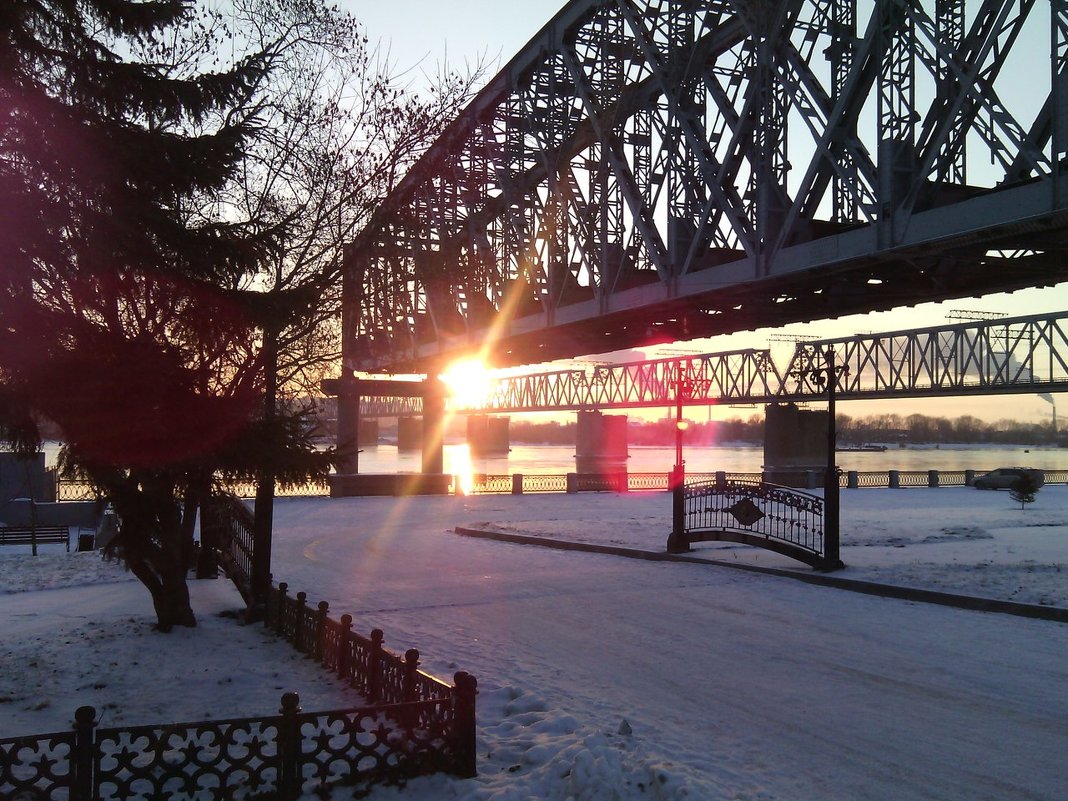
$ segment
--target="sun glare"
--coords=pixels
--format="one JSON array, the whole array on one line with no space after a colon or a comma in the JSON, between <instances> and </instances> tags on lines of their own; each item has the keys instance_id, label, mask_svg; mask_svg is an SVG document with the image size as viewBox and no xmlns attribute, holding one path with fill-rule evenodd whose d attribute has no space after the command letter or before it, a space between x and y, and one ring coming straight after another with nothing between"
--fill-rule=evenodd
<instances>
[{"instance_id":1,"label":"sun glare","mask_svg":"<svg viewBox=\"0 0 1068 801\"><path fill-rule=\"evenodd\" d=\"M453 363L439 376L446 387L448 394L456 408L477 408L488 401L493 390L494 380L492 372L481 360L469 359Z\"/></svg>"},{"instance_id":2,"label":"sun glare","mask_svg":"<svg viewBox=\"0 0 1068 801\"><path fill-rule=\"evenodd\" d=\"M470 449L467 443L447 447L446 454L446 472L454 476L457 482L458 494L471 495L474 489L474 466L471 458Z\"/></svg>"}]
</instances>

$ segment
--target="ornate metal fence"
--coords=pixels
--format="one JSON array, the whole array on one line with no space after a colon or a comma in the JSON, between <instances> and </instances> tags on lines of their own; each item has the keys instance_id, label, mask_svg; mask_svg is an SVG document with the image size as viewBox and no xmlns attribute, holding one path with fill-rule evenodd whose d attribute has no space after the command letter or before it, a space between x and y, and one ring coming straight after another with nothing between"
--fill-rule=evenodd
<instances>
[{"instance_id":1,"label":"ornate metal fence","mask_svg":"<svg viewBox=\"0 0 1068 801\"><path fill-rule=\"evenodd\" d=\"M375 629L368 638L352 631L352 618L330 619L325 601L310 608L303 592L290 599L284 584L272 589L266 623L285 639L359 690L369 705L322 712L302 713L296 693L282 695L280 714L263 717L117 728L97 728L96 711L90 706L76 710L74 731L0 739L0 799L43 798L53 801L128 801L216 799L231 801L267 797L288 801L300 796L327 792L332 785L363 787L443 770L464 777L475 775L476 679L463 671L455 673L453 686L419 670L419 652L411 648L402 658L383 649L383 632Z\"/></svg>"},{"instance_id":2,"label":"ornate metal fence","mask_svg":"<svg viewBox=\"0 0 1068 801\"><path fill-rule=\"evenodd\" d=\"M302 592L290 598L285 582L270 590L264 623L300 651L314 659L358 690L370 702L390 705L419 703L438 705L450 725L447 749L453 772L459 775L475 775L474 741L476 680L466 672L456 672L453 686L419 669L419 651L410 648L402 658L383 648L384 634L376 628L366 637L352 630L352 617L346 614L338 620L330 618L328 604L324 601L313 607L308 604L306 594ZM429 714L428 726L437 712L428 708L401 710L403 714L420 718Z\"/></svg>"},{"instance_id":3,"label":"ornate metal fence","mask_svg":"<svg viewBox=\"0 0 1068 801\"><path fill-rule=\"evenodd\" d=\"M473 494L511 494L513 491L513 479L511 474L474 474L472 487L470 491Z\"/></svg>"},{"instance_id":4,"label":"ornate metal fence","mask_svg":"<svg viewBox=\"0 0 1068 801\"><path fill-rule=\"evenodd\" d=\"M694 543L705 541L729 541L742 543L778 552L820 569L833 569L840 566L836 554L829 554L825 541L824 500L815 495L763 482L743 482L735 480L713 480L687 483L683 489L682 544L688 547Z\"/></svg>"},{"instance_id":5,"label":"ornate metal fence","mask_svg":"<svg viewBox=\"0 0 1068 801\"><path fill-rule=\"evenodd\" d=\"M96 711L90 706L76 710L74 731L0 740L0 798L48 799L52 801L137 801L164 798L176 800L277 798L283 801L327 791L334 786L367 786L439 771L470 775L473 770L474 709L461 708L449 697L308 713L301 711L296 693L282 695L280 714L262 717L116 728L97 728ZM465 738L456 736L466 726Z\"/></svg>"},{"instance_id":6,"label":"ornate metal fence","mask_svg":"<svg viewBox=\"0 0 1068 801\"><path fill-rule=\"evenodd\" d=\"M544 475L538 474L534 475L524 474L522 477L522 487L523 493L566 492L566 475Z\"/></svg>"},{"instance_id":7,"label":"ornate metal fence","mask_svg":"<svg viewBox=\"0 0 1068 801\"><path fill-rule=\"evenodd\" d=\"M212 496L203 510L201 520L202 547L212 547L216 551L220 567L237 588L246 604L253 603L252 571L255 543L253 514L238 497L227 494L218 494Z\"/></svg>"}]
</instances>

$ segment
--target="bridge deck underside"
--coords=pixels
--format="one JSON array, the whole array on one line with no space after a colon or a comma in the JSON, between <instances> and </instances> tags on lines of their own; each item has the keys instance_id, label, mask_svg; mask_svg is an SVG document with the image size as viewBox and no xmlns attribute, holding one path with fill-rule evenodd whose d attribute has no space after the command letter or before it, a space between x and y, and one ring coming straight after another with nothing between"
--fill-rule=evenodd
<instances>
[{"instance_id":1,"label":"bridge deck underside","mask_svg":"<svg viewBox=\"0 0 1068 801\"><path fill-rule=\"evenodd\" d=\"M726 285L727 276L710 271L708 278L717 288L701 290L701 273L692 275L685 296L657 300L666 291L658 286L630 292L613 300L619 311L601 311L592 303L556 309L554 325L547 325L544 314L515 320L494 350L498 366L521 365L644 346L740 332L970 296L1055 285L1068 280L1068 269L1060 243L1068 234L1049 219L1034 224L1042 233L987 233L978 245L973 235L957 241L924 244L891 253L875 253L844 263L804 268L775 277Z\"/></svg>"}]
</instances>

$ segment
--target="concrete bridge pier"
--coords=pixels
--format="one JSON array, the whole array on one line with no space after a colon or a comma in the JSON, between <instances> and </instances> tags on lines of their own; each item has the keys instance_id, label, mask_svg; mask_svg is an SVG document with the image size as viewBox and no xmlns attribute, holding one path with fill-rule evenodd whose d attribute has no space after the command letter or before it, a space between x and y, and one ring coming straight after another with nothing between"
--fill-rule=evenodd
<instances>
[{"instance_id":1,"label":"concrete bridge pier","mask_svg":"<svg viewBox=\"0 0 1068 801\"><path fill-rule=\"evenodd\" d=\"M360 398L353 390L350 383L338 380L332 385L323 386L326 391L333 389L337 392L337 421L335 445L338 457L337 470L338 474L355 474L359 472L359 432L361 423L359 410Z\"/></svg>"},{"instance_id":2,"label":"concrete bridge pier","mask_svg":"<svg viewBox=\"0 0 1068 801\"><path fill-rule=\"evenodd\" d=\"M422 471L424 475L443 475L443 449L445 414L445 393L441 382L433 378L428 378L425 383L425 392L423 396L422 435Z\"/></svg>"},{"instance_id":3,"label":"concrete bridge pier","mask_svg":"<svg viewBox=\"0 0 1068 801\"><path fill-rule=\"evenodd\" d=\"M422 450L423 434L423 425L421 416L406 415L397 418L397 446L399 451L409 451Z\"/></svg>"},{"instance_id":4,"label":"concrete bridge pier","mask_svg":"<svg viewBox=\"0 0 1068 801\"><path fill-rule=\"evenodd\" d=\"M627 472L627 460L629 456L627 434L627 417L623 415L607 416L598 411L578 411L577 416L576 441L576 472L580 474L618 474Z\"/></svg>"},{"instance_id":5,"label":"concrete bridge pier","mask_svg":"<svg viewBox=\"0 0 1068 801\"><path fill-rule=\"evenodd\" d=\"M443 473L443 436L445 397L441 382L433 377L422 381L398 381L371 379L335 380L324 382L324 390L338 393L338 449L341 457L337 474L330 477L331 495L335 497L357 495L445 494L451 479ZM402 448L409 443L422 450L422 471L418 474L359 474L358 469L359 435L361 428L359 416L359 400L361 396L418 397L422 400L422 418L399 418L398 423L398 445Z\"/></svg>"},{"instance_id":6,"label":"concrete bridge pier","mask_svg":"<svg viewBox=\"0 0 1068 801\"><path fill-rule=\"evenodd\" d=\"M785 486L806 489L822 487L827 460L828 414L825 410L801 410L794 403L768 405L765 412L764 449L764 481Z\"/></svg>"},{"instance_id":7,"label":"concrete bridge pier","mask_svg":"<svg viewBox=\"0 0 1068 801\"><path fill-rule=\"evenodd\" d=\"M510 440L509 436L510 418L493 416L481 414L475 414L467 416L467 434L466 439L472 456L491 456L507 454L510 450Z\"/></svg>"}]
</instances>

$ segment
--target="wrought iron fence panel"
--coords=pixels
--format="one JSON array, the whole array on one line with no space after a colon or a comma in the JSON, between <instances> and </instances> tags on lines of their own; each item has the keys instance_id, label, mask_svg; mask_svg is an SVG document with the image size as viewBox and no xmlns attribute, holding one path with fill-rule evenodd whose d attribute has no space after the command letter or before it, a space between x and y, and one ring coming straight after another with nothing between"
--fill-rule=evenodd
<instances>
[{"instance_id":1,"label":"wrought iron fence panel","mask_svg":"<svg viewBox=\"0 0 1068 801\"><path fill-rule=\"evenodd\" d=\"M669 488L669 475L666 473L629 473L627 476L627 483L628 489L632 491L649 490L665 490Z\"/></svg>"},{"instance_id":2,"label":"wrought iron fence panel","mask_svg":"<svg viewBox=\"0 0 1068 801\"><path fill-rule=\"evenodd\" d=\"M9 799L23 797L31 799L44 798L56 801L73 801L75 782L75 756L76 732L64 732L0 739L0 798Z\"/></svg>"},{"instance_id":3,"label":"wrought iron fence panel","mask_svg":"<svg viewBox=\"0 0 1068 801\"><path fill-rule=\"evenodd\" d=\"M322 665L332 671L339 673L342 662L343 645L344 639L349 633L343 622L336 621L331 618L327 617L321 621L321 632L319 660Z\"/></svg>"},{"instance_id":4,"label":"wrought iron fence panel","mask_svg":"<svg viewBox=\"0 0 1068 801\"><path fill-rule=\"evenodd\" d=\"M378 700L370 682L373 641L355 632L349 632L341 644L342 652L345 656L344 663L345 670L341 673L343 678L347 678L353 687L360 691L370 701Z\"/></svg>"},{"instance_id":5,"label":"wrought iron fence panel","mask_svg":"<svg viewBox=\"0 0 1068 801\"><path fill-rule=\"evenodd\" d=\"M86 482L65 480L61 478L57 478L56 483L56 497L57 501L94 501L99 499L99 494L92 485Z\"/></svg>"},{"instance_id":6,"label":"wrought iron fence panel","mask_svg":"<svg viewBox=\"0 0 1068 801\"><path fill-rule=\"evenodd\" d=\"M758 484L762 479L762 474L746 473L724 473L724 477L727 482L738 483Z\"/></svg>"},{"instance_id":7,"label":"wrought iron fence panel","mask_svg":"<svg viewBox=\"0 0 1068 801\"><path fill-rule=\"evenodd\" d=\"M962 470L938 470L938 480L939 486L967 486L966 475L966 471Z\"/></svg>"},{"instance_id":8,"label":"wrought iron fence panel","mask_svg":"<svg viewBox=\"0 0 1068 801\"><path fill-rule=\"evenodd\" d=\"M523 493L567 492L567 478L565 474L541 475L532 475L524 474L522 480L522 487Z\"/></svg>"},{"instance_id":9,"label":"wrought iron fence panel","mask_svg":"<svg viewBox=\"0 0 1068 801\"><path fill-rule=\"evenodd\" d=\"M293 643L297 650L307 655L314 655L318 641L319 629L319 615L317 610L308 606L303 593L298 593L298 607L297 612L298 618Z\"/></svg>"},{"instance_id":10,"label":"wrought iron fence panel","mask_svg":"<svg viewBox=\"0 0 1068 801\"><path fill-rule=\"evenodd\" d=\"M253 515L244 502L234 495L221 493L212 496L204 507L201 519L201 534L203 542L213 544L223 571L234 583L247 603L252 603L252 591L251 578L255 540Z\"/></svg>"},{"instance_id":11,"label":"wrought iron fence panel","mask_svg":"<svg viewBox=\"0 0 1068 801\"><path fill-rule=\"evenodd\" d=\"M858 487L886 487L889 483L888 471L869 471L865 472L856 472Z\"/></svg>"},{"instance_id":12,"label":"wrought iron fence panel","mask_svg":"<svg viewBox=\"0 0 1068 801\"><path fill-rule=\"evenodd\" d=\"M512 491L512 478L510 474L475 474L473 482L473 494L510 494Z\"/></svg>"},{"instance_id":13,"label":"wrought iron fence panel","mask_svg":"<svg viewBox=\"0 0 1068 801\"><path fill-rule=\"evenodd\" d=\"M388 704L395 704L405 701L404 688L404 663L395 659L380 659L378 665L379 694L378 699L382 702Z\"/></svg>"},{"instance_id":14,"label":"wrought iron fence panel","mask_svg":"<svg viewBox=\"0 0 1068 801\"><path fill-rule=\"evenodd\" d=\"M451 689L435 677L420 670L416 672L411 684L411 695L405 700L412 701L427 701L441 698Z\"/></svg>"},{"instance_id":15,"label":"wrought iron fence panel","mask_svg":"<svg viewBox=\"0 0 1068 801\"><path fill-rule=\"evenodd\" d=\"M288 598L285 594L281 596L278 611L277 630L280 635L291 643L295 643L301 618L298 604L305 602L300 597L304 593L299 593L297 599Z\"/></svg>"},{"instance_id":16,"label":"wrought iron fence panel","mask_svg":"<svg viewBox=\"0 0 1068 801\"><path fill-rule=\"evenodd\" d=\"M714 480L717 475L713 472L694 472L692 473L687 473L686 478L688 482L695 483L705 482Z\"/></svg>"},{"instance_id":17,"label":"wrought iron fence panel","mask_svg":"<svg viewBox=\"0 0 1068 801\"><path fill-rule=\"evenodd\" d=\"M329 485L324 482L309 482L293 485L277 485L274 493L276 497L320 497L329 495ZM251 499L256 496L256 483L249 481L231 481L227 480L219 482L226 492L239 498Z\"/></svg>"},{"instance_id":18,"label":"wrought iron fence panel","mask_svg":"<svg viewBox=\"0 0 1068 801\"><path fill-rule=\"evenodd\" d=\"M94 801L129 801L133 799L167 799L171 801L200 801L208 791L238 801L279 788L279 736L281 715L259 719L238 719L168 725L97 729L94 772Z\"/></svg>"},{"instance_id":19,"label":"wrought iron fence panel","mask_svg":"<svg viewBox=\"0 0 1068 801\"><path fill-rule=\"evenodd\" d=\"M448 706L445 700L319 713L302 713L297 716L301 742L301 789L305 795L324 792L334 785L351 785L363 781L389 781L450 768L449 719L440 711ZM397 723L400 719L412 721L414 725L399 730Z\"/></svg>"},{"instance_id":20,"label":"wrought iron fence panel","mask_svg":"<svg viewBox=\"0 0 1068 801\"><path fill-rule=\"evenodd\" d=\"M899 486L904 487L927 487L929 484L929 475L928 471L898 471Z\"/></svg>"},{"instance_id":21,"label":"wrought iron fence panel","mask_svg":"<svg viewBox=\"0 0 1068 801\"><path fill-rule=\"evenodd\" d=\"M580 473L576 477L576 487L578 492L621 492L627 490L628 482L627 473L584 474Z\"/></svg>"}]
</instances>

